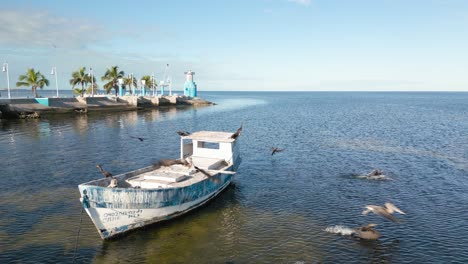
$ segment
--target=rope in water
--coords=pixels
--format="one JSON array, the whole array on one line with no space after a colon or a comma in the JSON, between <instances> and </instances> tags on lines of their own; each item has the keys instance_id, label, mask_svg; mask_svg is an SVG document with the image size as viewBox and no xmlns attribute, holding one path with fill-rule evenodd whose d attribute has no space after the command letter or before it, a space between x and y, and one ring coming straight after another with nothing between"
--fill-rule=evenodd
<instances>
[{"instance_id":1,"label":"rope in water","mask_svg":"<svg viewBox=\"0 0 468 264\"><path fill-rule=\"evenodd\" d=\"M75 263L76 256L77 250L79 239L79 238L81 227L84 209L84 206L82 206L82 208L80 216L80 221L77 234L75 244L73 259L72 263Z\"/></svg>"}]
</instances>

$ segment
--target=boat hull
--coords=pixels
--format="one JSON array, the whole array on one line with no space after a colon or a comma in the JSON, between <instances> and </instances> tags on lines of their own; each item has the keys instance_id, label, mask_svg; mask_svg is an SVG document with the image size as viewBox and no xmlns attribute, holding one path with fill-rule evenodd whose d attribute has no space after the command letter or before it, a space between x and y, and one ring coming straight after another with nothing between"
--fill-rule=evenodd
<instances>
[{"instance_id":1,"label":"boat hull","mask_svg":"<svg viewBox=\"0 0 468 264\"><path fill-rule=\"evenodd\" d=\"M134 229L162 221L168 220L186 213L202 205L212 199L229 185L232 181L232 175L221 173L215 176L217 180L207 179L196 184L183 188L161 189L152 189L148 190L140 189L107 188L95 186L80 185L79 188L82 195L81 200L86 211L92 220L98 231L102 239L107 239Z\"/></svg>"}]
</instances>

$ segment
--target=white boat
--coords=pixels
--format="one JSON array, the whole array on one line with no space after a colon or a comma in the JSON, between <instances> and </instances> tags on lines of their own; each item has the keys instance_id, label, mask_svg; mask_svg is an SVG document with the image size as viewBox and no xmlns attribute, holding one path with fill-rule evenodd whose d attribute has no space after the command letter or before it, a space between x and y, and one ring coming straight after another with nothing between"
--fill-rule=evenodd
<instances>
[{"instance_id":1,"label":"white boat","mask_svg":"<svg viewBox=\"0 0 468 264\"><path fill-rule=\"evenodd\" d=\"M209 131L201 131L185 136L181 136L181 152L180 159L173 161L170 166L167 163L145 167L134 171L114 176L91 181L78 185L81 196L80 200L84 208L96 227L102 239L106 239L142 226L173 218L183 214L200 206L216 196L230 184L241 161L238 143L237 133Z\"/></svg>"}]
</instances>

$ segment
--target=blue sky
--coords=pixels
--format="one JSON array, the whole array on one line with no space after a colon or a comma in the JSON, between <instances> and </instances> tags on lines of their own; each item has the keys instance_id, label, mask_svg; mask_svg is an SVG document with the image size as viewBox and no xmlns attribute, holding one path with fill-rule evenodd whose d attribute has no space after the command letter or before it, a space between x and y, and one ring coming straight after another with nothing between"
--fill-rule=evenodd
<instances>
[{"instance_id":1,"label":"blue sky","mask_svg":"<svg viewBox=\"0 0 468 264\"><path fill-rule=\"evenodd\" d=\"M102 76L108 66L118 65L126 73L133 73L138 77L154 73L161 80L166 63L171 65L169 71L174 82L174 89L181 90L184 80L183 72L190 69L196 72L195 78L200 90L238 90L259 91L282 90L325 91L468 91L468 1L457 0L268 0L209 1L46 1L0 0L0 61L9 61L10 78L13 82L31 66L53 79L49 74L52 66L57 65L60 89L70 89L68 82L71 72L82 66L92 67L97 76ZM6 87L5 73L0 78L0 87ZM53 81L49 89L55 89Z\"/></svg>"}]
</instances>

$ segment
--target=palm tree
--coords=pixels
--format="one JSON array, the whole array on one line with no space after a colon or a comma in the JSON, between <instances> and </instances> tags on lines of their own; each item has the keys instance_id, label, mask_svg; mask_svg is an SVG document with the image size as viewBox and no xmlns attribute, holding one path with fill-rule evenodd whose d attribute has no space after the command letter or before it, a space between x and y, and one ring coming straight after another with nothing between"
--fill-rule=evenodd
<instances>
[{"instance_id":1,"label":"palm tree","mask_svg":"<svg viewBox=\"0 0 468 264\"><path fill-rule=\"evenodd\" d=\"M130 92L131 94L133 85L136 89L137 85L137 80L133 75L132 73L131 75L129 75L125 78L124 79L124 86L127 87L127 85Z\"/></svg>"},{"instance_id":2,"label":"palm tree","mask_svg":"<svg viewBox=\"0 0 468 264\"><path fill-rule=\"evenodd\" d=\"M19 81L15 85L19 87L24 86L30 86L32 89L32 94L33 92L35 98L39 97L38 96L37 91L37 87L42 88L49 85L49 80L46 79L44 75L40 73L40 71L35 72L34 68L29 68L26 73L25 75L20 75L18 78Z\"/></svg>"},{"instance_id":3,"label":"palm tree","mask_svg":"<svg viewBox=\"0 0 468 264\"><path fill-rule=\"evenodd\" d=\"M154 88L155 90L157 86L157 83L155 79L148 75L144 75L141 79L141 80L145 80L145 87L148 87L149 89L150 90Z\"/></svg>"},{"instance_id":4,"label":"palm tree","mask_svg":"<svg viewBox=\"0 0 468 264\"><path fill-rule=\"evenodd\" d=\"M106 88L106 93L109 94L112 89L115 89L115 92L117 96L118 88L118 79L123 78L124 74L124 71L120 71L118 70L118 66L114 66L112 67L107 69L104 75L101 79L103 81L109 81L103 86L105 90Z\"/></svg>"},{"instance_id":5,"label":"palm tree","mask_svg":"<svg viewBox=\"0 0 468 264\"><path fill-rule=\"evenodd\" d=\"M84 96L84 92L87 90L83 87L86 85L91 81L90 77L86 72L85 73L86 69L85 67L80 67L79 70L72 73L72 79L70 79L70 84L73 85L72 90L73 88L75 92L76 93L82 95L80 96ZM74 89L77 84L81 84L81 89Z\"/></svg>"}]
</instances>

